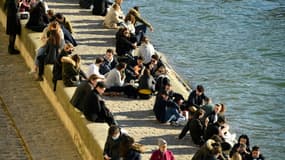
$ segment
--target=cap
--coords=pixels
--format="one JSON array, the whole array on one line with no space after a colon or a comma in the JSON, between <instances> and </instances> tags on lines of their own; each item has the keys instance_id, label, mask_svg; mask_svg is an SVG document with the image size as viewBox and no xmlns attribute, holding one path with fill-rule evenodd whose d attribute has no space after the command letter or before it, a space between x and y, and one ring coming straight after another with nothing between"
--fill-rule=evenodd
<instances>
[{"instance_id":1,"label":"cap","mask_svg":"<svg viewBox=\"0 0 285 160\"><path fill-rule=\"evenodd\" d=\"M167 144L166 140L165 140L161 138L159 138L158 141L158 146L160 146L166 144Z\"/></svg>"}]
</instances>

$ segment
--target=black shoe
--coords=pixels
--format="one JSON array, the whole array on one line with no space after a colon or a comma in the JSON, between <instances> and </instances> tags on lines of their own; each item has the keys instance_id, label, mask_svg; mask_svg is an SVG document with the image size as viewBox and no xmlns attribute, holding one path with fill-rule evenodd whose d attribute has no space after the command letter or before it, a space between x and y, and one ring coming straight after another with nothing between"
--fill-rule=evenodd
<instances>
[{"instance_id":1,"label":"black shoe","mask_svg":"<svg viewBox=\"0 0 285 160\"><path fill-rule=\"evenodd\" d=\"M8 50L9 53L15 55L20 54L20 51L16 49L12 48L9 47Z\"/></svg>"}]
</instances>

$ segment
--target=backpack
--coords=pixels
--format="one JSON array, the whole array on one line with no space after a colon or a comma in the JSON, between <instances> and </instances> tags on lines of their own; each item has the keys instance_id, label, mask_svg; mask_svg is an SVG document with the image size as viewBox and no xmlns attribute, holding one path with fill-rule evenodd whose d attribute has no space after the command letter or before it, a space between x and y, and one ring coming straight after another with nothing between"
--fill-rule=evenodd
<instances>
[{"instance_id":1,"label":"backpack","mask_svg":"<svg viewBox=\"0 0 285 160\"><path fill-rule=\"evenodd\" d=\"M90 9L92 4L92 0L79 0L79 6L82 8L86 9Z\"/></svg>"}]
</instances>

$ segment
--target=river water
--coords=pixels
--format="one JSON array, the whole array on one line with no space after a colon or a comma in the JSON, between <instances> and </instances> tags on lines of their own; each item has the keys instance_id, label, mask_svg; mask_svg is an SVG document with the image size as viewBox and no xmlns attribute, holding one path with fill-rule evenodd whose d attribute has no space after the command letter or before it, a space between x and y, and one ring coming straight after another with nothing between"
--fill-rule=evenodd
<instances>
[{"instance_id":1,"label":"river water","mask_svg":"<svg viewBox=\"0 0 285 160\"><path fill-rule=\"evenodd\" d=\"M243 134L247 134L250 138L251 148L254 144L260 146L262 152L267 159L279 160L283 160L285 156L285 71L285 1L281 0L178 0L157 0L153 1L149 0L124 0L123 9L125 14L129 8L136 5L141 7L140 10L142 14L154 27L154 33L147 33L151 38L152 42L158 51L163 52L172 66L192 87L201 84L206 88L206 95L213 98L213 103L224 103L227 107L226 115L231 126L230 130L238 135Z\"/></svg>"}]
</instances>

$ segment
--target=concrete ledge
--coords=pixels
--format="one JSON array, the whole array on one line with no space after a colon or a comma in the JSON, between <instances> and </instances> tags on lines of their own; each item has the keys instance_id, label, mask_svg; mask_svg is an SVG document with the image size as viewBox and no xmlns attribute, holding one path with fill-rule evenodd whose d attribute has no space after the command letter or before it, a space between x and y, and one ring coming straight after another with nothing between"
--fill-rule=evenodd
<instances>
[{"instance_id":1,"label":"concrete ledge","mask_svg":"<svg viewBox=\"0 0 285 160\"><path fill-rule=\"evenodd\" d=\"M81 112L74 107L69 102L71 96L72 96L75 89L74 87L65 87L61 81L58 82L57 91L53 93L52 74L52 66L49 65L45 67L44 80L40 85L47 97L49 99L60 118L63 122L66 128L67 128L83 159L92 160L99 160L103 159L103 153L104 145L107 135L108 125L104 123L91 123L86 120ZM21 54L24 59L29 67L32 68L34 64L35 51L42 45L40 39L41 33L33 32L25 28L26 21L21 21L22 27L22 32L21 36L17 36L16 44L17 48L21 51ZM0 11L0 19L3 26L6 27L6 15L2 9ZM0 0L1 8L3 7L4 1Z\"/></svg>"}]
</instances>

